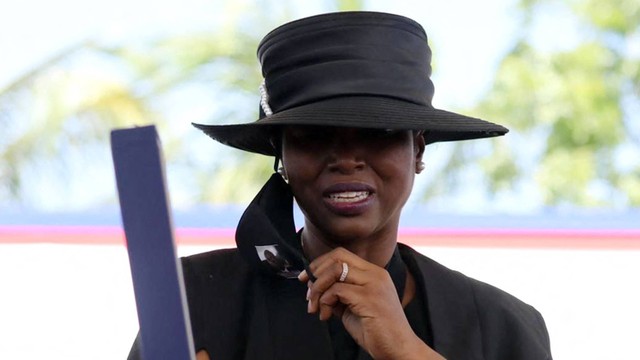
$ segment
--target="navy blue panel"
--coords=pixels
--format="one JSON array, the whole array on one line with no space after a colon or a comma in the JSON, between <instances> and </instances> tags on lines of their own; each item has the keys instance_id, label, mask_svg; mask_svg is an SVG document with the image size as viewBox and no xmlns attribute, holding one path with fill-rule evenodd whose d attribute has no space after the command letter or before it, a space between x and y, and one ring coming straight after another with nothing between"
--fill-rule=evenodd
<instances>
[{"instance_id":1,"label":"navy blue panel","mask_svg":"<svg viewBox=\"0 0 640 360\"><path fill-rule=\"evenodd\" d=\"M123 223L126 236L139 320L142 344L142 355L145 360L187 360L195 357L181 268L176 255L171 218L169 208L162 155L158 136L154 125L129 129L115 130L111 132L111 144Z\"/></svg>"}]
</instances>

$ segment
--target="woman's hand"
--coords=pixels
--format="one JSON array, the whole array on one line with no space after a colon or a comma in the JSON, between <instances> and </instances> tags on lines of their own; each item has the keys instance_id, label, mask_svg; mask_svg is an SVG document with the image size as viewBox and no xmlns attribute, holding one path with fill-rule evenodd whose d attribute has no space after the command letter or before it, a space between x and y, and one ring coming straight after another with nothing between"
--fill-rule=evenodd
<instances>
[{"instance_id":1,"label":"woman's hand","mask_svg":"<svg viewBox=\"0 0 640 360\"><path fill-rule=\"evenodd\" d=\"M299 279L308 284L308 313L318 313L321 320L328 320L332 315L341 319L346 329L359 345L367 351L375 359L443 359L415 335L407 320L390 275L385 269L366 261L343 248L337 248L313 260L310 267L317 280L312 283L305 271L300 274ZM344 281L339 281L344 270L343 263L347 264L348 272Z\"/></svg>"}]
</instances>

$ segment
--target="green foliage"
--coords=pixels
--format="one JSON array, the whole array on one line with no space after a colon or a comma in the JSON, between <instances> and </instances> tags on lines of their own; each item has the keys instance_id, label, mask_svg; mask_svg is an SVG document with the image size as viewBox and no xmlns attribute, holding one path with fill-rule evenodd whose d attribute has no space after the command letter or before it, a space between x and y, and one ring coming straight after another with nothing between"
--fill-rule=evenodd
<instances>
[{"instance_id":1,"label":"green foliage","mask_svg":"<svg viewBox=\"0 0 640 360\"><path fill-rule=\"evenodd\" d=\"M557 94L557 102L564 103L567 111L553 116L553 128L549 138L549 152L566 147L587 147L594 151L615 146L623 139L624 134L622 114L620 103L622 87L621 78L618 74L615 56L600 44L584 44L569 53L557 54L552 63L553 71L560 76L559 81L563 84L562 91Z\"/></svg>"},{"instance_id":2,"label":"green foliage","mask_svg":"<svg viewBox=\"0 0 640 360\"><path fill-rule=\"evenodd\" d=\"M489 183L490 193L496 193L503 190L507 190L510 188L512 179L518 176L519 171L516 164L513 151L503 142L496 142L493 153L491 157L486 157L480 161L480 165L488 177L493 180Z\"/></svg>"},{"instance_id":3,"label":"green foliage","mask_svg":"<svg viewBox=\"0 0 640 360\"><path fill-rule=\"evenodd\" d=\"M605 1L599 0L572 0L568 3L576 12L600 30L613 32L623 36L630 35L637 31L640 21L640 2L637 0L609 0Z\"/></svg>"},{"instance_id":4,"label":"green foliage","mask_svg":"<svg viewBox=\"0 0 640 360\"><path fill-rule=\"evenodd\" d=\"M36 170L53 162L58 163L56 176L64 176L68 163L64 154L71 152L82 153L84 147L99 141L105 141L110 129L117 127L147 124L149 119L157 116L137 98L129 84L107 73L97 70L85 68L81 69L61 61L76 54L92 45L85 45L69 49L8 85L0 94L0 106L4 114L0 121L5 133L0 148L0 185L5 188L1 195L9 199L21 197L23 190L23 174L28 167Z\"/></svg>"},{"instance_id":5,"label":"green foliage","mask_svg":"<svg viewBox=\"0 0 640 360\"><path fill-rule=\"evenodd\" d=\"M337 2L338 7L337 5L339 11L352 11L359 10L363 8L363 1L361 0L342 0Z\"/></svg>"},{"instance_id":6,"label":"green foliage","mask_svg":"<svg viewBox=\"0 0 640 360\"><path fill-rule=\"evenodd\" d=\"M585 206L597 204L597 200L589 196L587 189L590 182L596 174L594 166L594 153L584 148L568 148L564 149L560 148L544 157L538 167L536 174L536 180L544 190L545 202L552 203L560 199L576 204Z\"/></svg>"},{"instance_id":7,"label":"green foliage","mask_svg":"<svg viewBox=\"0 0 640 360\"><path fill-rule=\"evenodd\" d=\"M503 123L512 129L513 133L502 141L494 142L493 152L483 160L492 192L500 188L496 185L510 183L512 187L519 182L535 179L545 204L574 204L584 206L638 206L640 151L637 135L639 129L639 115L625 110L625 104L639 102L639 59L626 52L634 46L638 46L640 3L636 1L610 1L572 0L567 2L582 26L584 37L568 49L552 51L536 48L526 34L500 64L493 87L475 111L485 117ZM536 11L545 1L522 1L521 5L526 18L533 20L546 14ZM526 152L535 151L536 164L532 167L520 163ZM636 159L625 159L626 166L619 165L619 159L631 153ZM537 136L544 136L546 142L539 147L533 139ZM515 155L506 158L504 146L514 149ZM623 153L622 148L634 149Z\"/></svg>"}]
</instances>

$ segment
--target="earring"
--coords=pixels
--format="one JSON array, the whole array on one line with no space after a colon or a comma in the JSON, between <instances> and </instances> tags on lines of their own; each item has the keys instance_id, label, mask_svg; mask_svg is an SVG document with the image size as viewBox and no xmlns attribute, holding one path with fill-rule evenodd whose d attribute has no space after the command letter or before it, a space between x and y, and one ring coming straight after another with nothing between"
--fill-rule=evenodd
<instances>
[{"instance_id":1,"label":"earring","mask_svg":"<svg viewBox=\"0 0 640 360\"><path fill-rule=\"evenodd\" d=\"M422 161L420 161L416 163L416 173L419 174L423 171L426 167L425 163Z\"/></svg>"},{"instance_id":2,"label":"earring","mask_svg":"<svg viewBox=\"0 0 640 360\"><path fill-rule=\"evenodd\" d=\"M280 174L283 178L284 180L288 180L287 177L285 170L283 167L279 167L277 171L279 175Z\"/></svg>"}]
</instances>

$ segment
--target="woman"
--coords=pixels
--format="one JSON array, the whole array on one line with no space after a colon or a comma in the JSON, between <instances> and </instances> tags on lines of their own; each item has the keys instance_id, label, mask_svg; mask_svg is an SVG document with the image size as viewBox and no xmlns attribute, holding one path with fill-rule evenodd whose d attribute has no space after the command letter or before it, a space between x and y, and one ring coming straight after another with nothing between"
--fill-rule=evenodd
<instances>
[{"instance_id":1,"label":"woman","mask_svg":"<svg viewBox=\"0 0 640 360\"><path fill-rule=\"evenodd\" d=\"M430 53L423 27L408 18L382 13L350 12L321 15L288 23L270 32L257 49L265 80L261 88L260 119L254 123L235 125L194 125L217 141L243 150L274 156L283 167L273 175L244 213L236 232L237 249L215 251L184 258L183 264L196 350L201 359L550 359L549 340L543 319L534 308L495 288L448 269L396 241L401 211L411 192L415 175L424 170L423 155L426 144L504 135L508 129L489 122L432 108L431 101L434 89L430 79ZM293 196L304 214L304 228L296 233L292 213Z\"/></svg>"}]
</instances>

